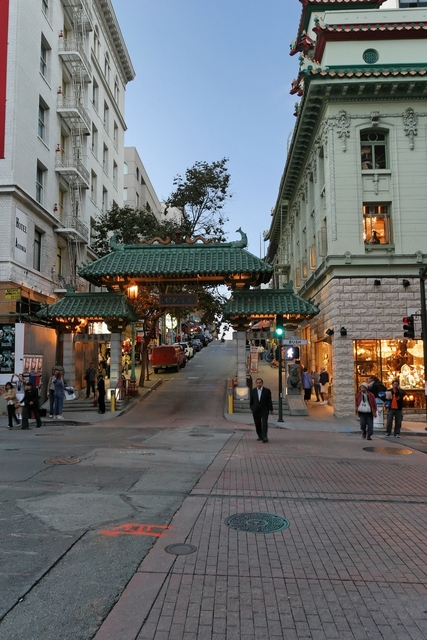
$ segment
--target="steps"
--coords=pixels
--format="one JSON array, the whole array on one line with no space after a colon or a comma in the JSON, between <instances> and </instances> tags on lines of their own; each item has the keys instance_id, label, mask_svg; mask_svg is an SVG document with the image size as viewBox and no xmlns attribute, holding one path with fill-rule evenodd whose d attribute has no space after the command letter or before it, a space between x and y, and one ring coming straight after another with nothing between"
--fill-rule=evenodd
<instances>
[{"instance_id":1,"label":"steps","mask_svg":"<svg viewBox=\"0 0 427 640\"><path fill-rule=\"evenodd\" d=\"M250 414L252 413L249 406L249 400L245 400L241 401L234 399L234 413L239 414ZM290 411L288 406L287 399L283 397L282 404L282 411L283 415L290 415ZM274 414L278 416L279 410L279 404L278 400L273 400L273 406Z\"/></svg>"},{"instance_id":2,"label":"steps","mask_svg":"<svg viewBox=\"0 0 427 640\"><path fill-rule=\"evenodd\" d=\"M99 410L98 405L94 406L93 398L87 399L84 397L75 400L69 401L64 400L63 409L63 414L70 412L94 412L98 413ZM126 401L124 400L116 400L116 411L121 411L125 405ZM106 412L110 412L110 401L106 400L105 402Z\"/></svg>"}]
</instances>

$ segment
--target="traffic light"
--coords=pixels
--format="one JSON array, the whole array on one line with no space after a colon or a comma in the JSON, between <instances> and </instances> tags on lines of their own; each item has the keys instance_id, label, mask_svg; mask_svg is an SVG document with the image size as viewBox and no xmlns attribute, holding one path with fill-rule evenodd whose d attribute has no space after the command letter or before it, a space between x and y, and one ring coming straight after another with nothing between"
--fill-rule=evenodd
<instances>
[{"instance_id":1,"label":"traffic light","mask_svg":"<svg viewBox=\"0 0 427 640\"><path fill-rule=\"evenodd\" d=\"M300 351L299 347L295 346L289 346L285 347L285 357L286 361L289 361L298 360L300 356Z\"/></svg>"},{"instance_id":2,"label":"traffic light","mask_svg":"<svg viewBox=\"0 0 427 640\"><path fill-rule=\"evenodd\" d=\"M284 337L285 331L284 324L283 315L279 314L280 315L276 315L276 320L275 333L276 337L280 339Z\"/></svg>"},{"instance_id":3,"label":"traffic light","mask_svg":"<svg viewBox=\"0 0 427 640\"><path fill-rule=\"evenodd\" d=\"M414 315L411 315L411 316L403 318L403 335L405 338L414 339L415 337L414 319Z\"/></svg>"}]
</instances>

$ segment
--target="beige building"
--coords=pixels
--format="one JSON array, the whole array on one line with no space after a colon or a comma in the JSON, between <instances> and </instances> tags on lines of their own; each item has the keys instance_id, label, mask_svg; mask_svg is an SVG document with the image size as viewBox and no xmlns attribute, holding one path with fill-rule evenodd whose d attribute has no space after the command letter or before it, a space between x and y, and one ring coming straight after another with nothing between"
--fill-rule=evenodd
<instances>
[{"instance_id":1,"label":"beige building","mask_svg":"<svg viewBox=\"0 0 427 640\"><path fill-rule=\"evenodd\" d=\"M427 144L427 73L425 65L427 10L423 1L413 8L397 8L397 2L358 0L339 3L308 0L303 5L300 26L291 53L299 57L299 70L290 92L300 98L295 107L296 123L274 210L272 223L267 235L269 242L267 258L275 264L274 287L292 280L298 294L313 301L322 311L308 324L300 327L300 334L309 341L301 356L302 364L327 366L331 380L331 402L338 417L354 414L354 394L358 383L371 375L378 376L387 387L396 376L406 392L405 407L421 410L425 405L422 342L403 338L403 317L415 314L415 336L420 338L420 270L427 262Z\"/></svg>"}]
</instances>

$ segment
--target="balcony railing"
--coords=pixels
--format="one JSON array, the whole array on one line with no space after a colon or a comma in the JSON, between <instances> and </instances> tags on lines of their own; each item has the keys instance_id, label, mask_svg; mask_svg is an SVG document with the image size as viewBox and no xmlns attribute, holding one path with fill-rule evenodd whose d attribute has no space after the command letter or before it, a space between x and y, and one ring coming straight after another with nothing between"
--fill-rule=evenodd
<instances>
[{"instance_id":1,"label":"balcony railing","mask_svg":"<svg viewBox=\"0 0 427 640\"><path fill-rule=\"evenodd\" d=\"M66 97L60 93L57 96L57 111L70 126L72 128L79 126L83 126L83 133L91 133L91 120L87 109L74 97Z\"/></svg>"},{"instance_id":2,"label":"balcony railing","mask_svg":"<svg viewBox=\"0 0 427 640\"><path fill-rule=\"evenodd\" d=\"M83 162L82 159L73 155L67 156L57 152L55 160L55 168L57 172L71 179L77 180L80 185L84 188L89 188L90 184L90 175Z\"/></svg>"},{"instance_id":3,"label":"balcony railing","mask_svg":"<svg viewBox=\"0 0 427 640\"><path fill-rule=\"evenodd\" d=\"M88 82L91 81L92 73L91 65L81 43L73 37L68 37L66 38L60 34L59 41L58 52L65 63L71 63L71 70L74 74L76 63L79 67L79 70L83 72L83 79Z\"/></svg>"}]
</instances>

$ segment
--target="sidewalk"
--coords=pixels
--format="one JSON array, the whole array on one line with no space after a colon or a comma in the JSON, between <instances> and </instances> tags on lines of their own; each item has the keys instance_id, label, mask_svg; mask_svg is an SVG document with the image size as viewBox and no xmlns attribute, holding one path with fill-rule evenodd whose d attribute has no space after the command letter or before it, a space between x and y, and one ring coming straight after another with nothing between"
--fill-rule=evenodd
<instances>
[{"instance_id":1,"label":"sidewalk","mask_svg":"<svg viewBox=\"0 0 427 640\"><path fill-rule=\"evenodd\" d=\"M138 387L138 395L132 398L125 406L122 410L113 412L107 410L105 414L100 414L96 411L91 410L85 411L68 411L64 412L64 420L60 421L53 420L47 416L42 418L42 422L43 426L48 426L60 424L84 425L91 424L91 425L100 424L113 419L127 412L137 403L141 401L151 393L163 381L156 379L144 382L144 387ZM0 416L0 427L7 427L8 421L7 416ZM30 428L35 427L35 422L32 418L30 421ZM20 425L13 428L19 430Z\"/></svg>"},{"instance_id":2,"label":"sidewalk","mask_svg":"<svg viewBox=\"0 0 427 640\"><path fill-rule=\"evenodd\" d=\"M427 491L425 487L425 454L405 449L402 443L374 436L373 449L355 433L270 429L268 444L257 442L253 430L228 423L235 431L171 521L169 528L159 536L93 640L291 640L424 640L427 636L427 568L425 545ZM288 528L276 531L270 521L280 518ZM237 529L227 526L226 519L239 514ZM402 450L412 455L383 455ZM168 552L169 545L179 545L175 554Z\"/></svg>"}]
</instances>

